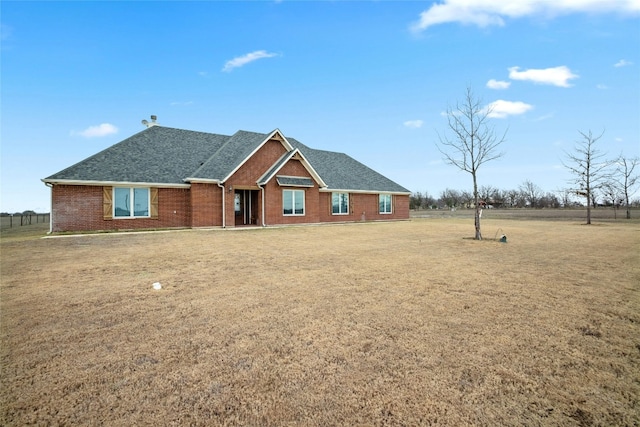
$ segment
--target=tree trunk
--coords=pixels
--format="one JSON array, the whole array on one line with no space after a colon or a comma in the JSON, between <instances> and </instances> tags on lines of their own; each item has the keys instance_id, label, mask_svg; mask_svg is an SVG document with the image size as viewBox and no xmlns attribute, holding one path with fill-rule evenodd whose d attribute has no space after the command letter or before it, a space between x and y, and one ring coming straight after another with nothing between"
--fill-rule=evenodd
<instances>
[{"instance_id":1,"label":"tree trunk","mask_svg":"<svg viewBox=\"0 0 640 427\"><path fill-rule=\"evenodd\" d=\"M629 198L627 190L627 188L626 187L624 193L625 197L625 201L626 215L626 219L631 219L630 210Z\"/></svg>"},{"instance_id":2,"label":"tree trunk","mask_svg":"<svg viewBox=\"0 0 640 427\"><path fill-rule=\"evenodd\" d=\"M473 184L475 207L475 240L482 240L481 227L480 220L481 222L481 210L477 186L477 182L475 173L472 173L473 180Z\"/></svg>"},{"instance_id":3,"label":"tree trunk","mask_svg":"<svg viewBox=\"0 0 640 427\"><path fill-rule=\"evenodd\" d=\"M481 229L480 221L481 219L481 209L478 204L476 207L475 216L475 240L482 240Z\"/></svg>"}]
</instances>

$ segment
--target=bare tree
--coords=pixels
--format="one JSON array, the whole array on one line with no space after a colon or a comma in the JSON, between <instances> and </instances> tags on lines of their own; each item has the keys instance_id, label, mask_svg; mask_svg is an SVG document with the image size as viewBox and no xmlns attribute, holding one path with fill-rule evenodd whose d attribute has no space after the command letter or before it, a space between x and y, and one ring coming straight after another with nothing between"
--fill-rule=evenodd
<instances>
[{"instance_id":1,"label":"bare tree","mask_svg":"<svg viewBox=\"0 0 640 427\"><path fill-rule=\"evenodd\" d=\"M613 179L617 185L616 185L622 193L626 210L626 220L631 218L629 197L633 195L640 183L640 174L634 174L634 170L640 165L640 158L626 158L621 156L615 161L616 169L613 175Z\"/></svg>"},{"instance_id":2,"label":"bare tree","mask_svg":"<svg viewBox=\"0 0 640 427\"><path fill-rule=\"evenodd\" d=\"M491 116L492 109L482 105L482 101L473 94L472 90L468 86L464 99L454 107L448 107L447 112L448 126L451 136L438 134L440 144L436 144L438 149L444 156L444 161L472 175L475 212L475 240L482 240L480 219L481 215L481 207L478 189L478 171L481 165L501 157L503 153L497 151L499 145L506 140L506 132L500 136L489 123Z\"/></svg>"},{"instance_id":3,"label":"bare tree","mask_svg":"<svg viewBox=\"0 0 640 427\"><path fill-rule=\"evenodd\" d=\"M615 181L611 180L604 183L601 189L602 194L605 200L604 201L605 205L611 204L613 208L614 212L614 219L617 219L617 210L623 202L623 198L622 193L620 188Z\"/></svg>"},{"instance_id":4,"label":"bare tree","mask_svg":"<svg viewBox=\"0 0 640 427\"><path fill-rule=\"evenodd\" d=\"M535 208L539 207L539 200L543 194L542 189L535 184L529 180L525 180L520 186L519 188L523 198L524 198L531 208Z\"/></svg>"},{"instance_id":5,"label":"bare tree","mask_svg":"<svg viewBox=\"0 0 640 427\"><path fill-rule=\"evenodd\" d=\"M480 199L485 205L489 205L493 203L493 196L497 190L497 189L493 187L490 185L483 185L481 186L480 186L478 191L478 195Z\"/></svg>"},{"instance_id":6,"label":"bare tree","mask_svg":"<svg viewBox=\"0 0 640 427\"><path fill-rule=\"evenodd\" d=\"M458 206L461 200L461 196L459 191L447 188L441 192L440 200L448 208L452 209Z\"/></svg>"},{"instance_id":7,"label":"bare tree","mask_svg":"<svg viewBox=\"0 0 640 427\"><path fill-rule=\"evenodd\" d=\"M460 193L461 204L462 204L464 208L470 208L472 205L474 200L473 193L467 190L462 190Z\"/></svg>"},{"instance_id":8,"label":"bare tree","mask_svg":"<svg viewBox=\"0 0 640 427\"><path fill-rule=\"evenodd\" d=\"M574 192L572 190L566 189L558 189L560 190L556 190L556 192L560 198L560 202L562 207L567 208L571 206L572 202L571 197Z\"/></svg>"},{"instance_id":9,"label":"bare tree","mask_svg":"<svg viewBox=\"0 0 640 427\"><path fill-rule=\"evenodd\" d=\"M505 192L506 197L509 207L518 207L518 202L520 197L520 193L519 191L514 189L510 189Z\"/></svg>"},{"instance_id":10,"label":"bare tree","mask_svg":"<svg viewBox=\"0 0 640 427\"><path fill-rule=\"evenodd\" d=\"M424 198L421 192L417 192L410 195L410 209L412 209L419 210L422 206Z\"/></svg>"},{"instance_id":11,"label":"bare tree","mask_svg":"<svg viewBox=\"0 0 640 427\"><path fill-rule=\"evenodd\" d=\"M586 133L579 131L582 138L576 142L574 149L574 153L566 153L568 164L563 162L564 166L571 172L574 178L570 181L574 186L573 191L578 195L586 198L587 202L587 217L586 224L591 224L591 215L592 201L595 199L596 191L602 187L606 181L608 175L606 170L610 163L604 159L605 154L596 149L596 144L604 134L604 130L600 135L594 136L590 130Z\"/></svg>"}]
</instances>

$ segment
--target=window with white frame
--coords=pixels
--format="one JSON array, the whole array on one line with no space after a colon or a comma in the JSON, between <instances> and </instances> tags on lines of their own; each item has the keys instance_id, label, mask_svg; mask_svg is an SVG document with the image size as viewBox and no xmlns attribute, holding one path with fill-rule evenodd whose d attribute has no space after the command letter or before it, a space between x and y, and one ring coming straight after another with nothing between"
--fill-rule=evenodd
<instances>
[{"instance_id":1,"label":"window with white frame","mask_svg":"<svg viewBox=\"0 0 640 427\"><path fill-rule=\"evenodd\" d=\"M382 214L391 214L392 212L392 195L388 194L380 194L379 197L379 213Z\"/></svg>"},{"instance_id":2,"label":"window with white frame","mask_svg":"<svg viewBox=\"0 0 640 427\"><path fill-rule=\"evenodd\" d=\"M301 190L283 190L283 215L288 216L296 215L301 216L305 214L304 210L305 206L305 191Z\"/></svg>"},{"instance_id":3,"label":"window with white frame","mask_svg":"<svg viewBox=\"0 0 640 427\"><path fill-rule=\"evenodd\" d=\"M332 195L332 214L337 215L347 215L349 212L349 194L345 193L333 192Z\"/></svg>"},{"instance_id":4,"label":"window with white frame","mask_svg":"<svg viewBox=\"0 0 640 427\"><path fill-rule=\"evenodd\" d=\"M127 187L115 187L113 191L113 215L117 218L146 218L150 216L149 208L150 204L150 193L149 188Z\"/></svg>"}]
</instances>

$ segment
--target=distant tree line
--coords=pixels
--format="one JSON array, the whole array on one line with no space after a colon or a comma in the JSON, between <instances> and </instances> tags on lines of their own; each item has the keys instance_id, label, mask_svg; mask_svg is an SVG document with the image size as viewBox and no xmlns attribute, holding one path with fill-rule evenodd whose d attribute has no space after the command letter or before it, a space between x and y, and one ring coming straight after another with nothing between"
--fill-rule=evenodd
<instances>
[{"instance_id":1,"label":"distant tree line","mask_svg":"<svg viewBox=\"0 0 640 427\"><path fill-rule=\"evenodd\" d=\"M22 212L17 212L12 214L10 213L4 212L0 213L0 217L15 216L23 216L38 215L35 211L31 210L26 210Z\"/></svg>"},{"instance_id":2,"label":"distant tree line","mask_svg":"<svg viewBox=\"0 0 640 427\"><path fill-rule=\"evenodd\" d=\"M575 190L567 189L560 190L553 192L545 191L531 181L525 180L518 188L505 190L490 186L479 186L478 191L481 206L485 208L529 208L533 209L583 207L582 198L575 194ZM414 210L431 209L470 209L475 207L473 191L467 190L460 190L447 188L434 197L428 191L412 193L410 197L410 209ZM625 206L624 196L613 189L611 184L591 193L591 203L592 207L612 207L616 209ZM631 207L640 207L640 197L629 202Z\"/></svg>"}]
</instances>

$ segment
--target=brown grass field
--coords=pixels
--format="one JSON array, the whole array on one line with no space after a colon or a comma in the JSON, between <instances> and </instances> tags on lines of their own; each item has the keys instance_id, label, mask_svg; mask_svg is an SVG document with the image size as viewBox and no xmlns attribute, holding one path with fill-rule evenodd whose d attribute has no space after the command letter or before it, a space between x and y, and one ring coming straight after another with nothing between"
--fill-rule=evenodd
<instances>
[{"instance_id":1,"label":"brown grass field","mask_svg":"<svg viewBox=\"0 0 640 427\"><path fill-rule=\"evenodd\" d=\"M85 425L410 426L431 425L454 426L640 426L640 221L606 221L587 226L578 221L505 218L487 213L482 223L485 241L472 241L473 221L466 217L433 217L401 222L236 230L192 230L146 233L120 233L42 238L43 228L1 234L0 337L1 341L0 424L4 426L41 425ZM504 232L508 243L493 240ZM162 283L162 290L152 289L154 281Z\"/></svg>"}]
</instances>

